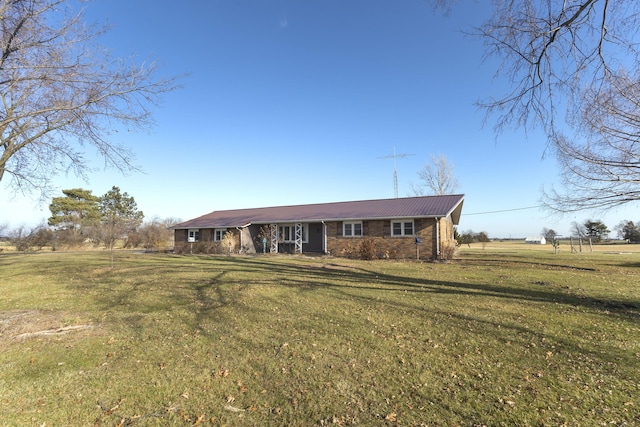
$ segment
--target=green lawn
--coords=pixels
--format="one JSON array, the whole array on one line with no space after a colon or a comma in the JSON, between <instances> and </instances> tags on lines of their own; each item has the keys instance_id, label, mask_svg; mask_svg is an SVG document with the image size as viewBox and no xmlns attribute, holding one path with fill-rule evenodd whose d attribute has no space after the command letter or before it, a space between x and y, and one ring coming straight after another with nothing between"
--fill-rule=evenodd
<instances>
[{"instance_id":1,"label":"green lawn","mask_svg":"<svg viewBox=\"0 0 640 427\"><path fill-rule=\"evenodd\" d=\"M6 426L223 425L243 426L374 425L482 426L640 425L640 254L618 249L572 254L565 250L553 255L550 246L534 248L492 244L463 249L457 260L447 264L385 261L353 261L336 258L179 256L117 252L114 269L106 252L0 254L0 421Z\"/></svg>"}]
</instances>

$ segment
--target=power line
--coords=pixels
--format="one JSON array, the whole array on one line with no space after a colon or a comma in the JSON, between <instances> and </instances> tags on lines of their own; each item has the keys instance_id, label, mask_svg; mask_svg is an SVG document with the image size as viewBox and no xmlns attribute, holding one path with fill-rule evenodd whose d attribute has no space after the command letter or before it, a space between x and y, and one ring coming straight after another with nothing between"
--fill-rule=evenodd
<instances>
[{"instance_id":1,"label":"power line","mask_svg":"<svg viewBox=\"0 0 640 427\"><path fill-rule=\"evenodd\" d=\"M520 208L516 208L501 210L491 211L485 212L467 213L463 213L462 216L482 215L487 214L500 213L518 211L522 210L535 209L543 207L542 205L538 205L536 206L524 207Z\"/></svg>"}]
</instances>

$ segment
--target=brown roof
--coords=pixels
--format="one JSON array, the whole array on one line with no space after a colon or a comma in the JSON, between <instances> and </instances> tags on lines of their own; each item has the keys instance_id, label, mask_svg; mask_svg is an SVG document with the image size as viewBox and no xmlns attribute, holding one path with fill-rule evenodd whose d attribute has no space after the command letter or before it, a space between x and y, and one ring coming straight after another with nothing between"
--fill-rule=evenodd
<instances>
[{"instance_id":1,"label":"brown roof","mask_svg":"<svg viewBox=\"0 0 640 427\"><path fill-rule=\"evenodd\" d=\"M356 220L412 218L425 218L446 217L450 215L454 224L458 224L463 203L464 195L443 195L389 199L357 201L272 207L217 211L177 224L172 228L176 229L197 228L223 228L242 227L251 224L264 224L294 222L310 222Z\"/></svg>"}]
</instances>

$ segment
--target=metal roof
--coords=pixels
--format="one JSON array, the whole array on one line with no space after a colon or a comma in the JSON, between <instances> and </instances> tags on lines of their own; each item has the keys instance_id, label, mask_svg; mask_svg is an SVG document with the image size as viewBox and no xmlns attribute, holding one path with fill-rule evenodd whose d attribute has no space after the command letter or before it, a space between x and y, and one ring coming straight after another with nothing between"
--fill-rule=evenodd
<instances>
[{"instance_id":1,"label":"metal roof","mask_svg":"<svg viewBox=\"0 0 640 427\"><path fill-rule=\"evenodd\" d=\"M428 196L388 199L340 202L272 207L217 211L177 224L171 228L176 229L199 228L225 228L242 227L252 224L263 224L297 222L309 222L332 221L386 219L411 218L429 218L446 217L450 215L454 224L458 224L465 195L456 195Z\"/></svg>"}]
</instances>

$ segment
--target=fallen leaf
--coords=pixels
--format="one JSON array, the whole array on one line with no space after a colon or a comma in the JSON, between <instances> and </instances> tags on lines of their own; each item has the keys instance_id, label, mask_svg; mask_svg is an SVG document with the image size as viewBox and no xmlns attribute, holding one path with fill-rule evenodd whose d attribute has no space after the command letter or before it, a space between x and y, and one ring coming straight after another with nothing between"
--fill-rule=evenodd
<instances>
[{"instance_id":1,"label":"fallen leaf","mask_svg":"<svg viewBox=\"0 0 640 427\"><path fill-rule=\"evenodd\" d=\"M121 401L115 405L115 406L111 408L106 410L104 413L106 415L110 415L114 413L119 407L121 403Z\"/></svg>"},{"instance_id":2,"label":"fallen leaf","mask_svg":"<svg viewBox=\"0 0 640 427\"><path fill-rule=\"evenodd\" d=\"M228 369L222 367L216 371L215 376L221 378L227 377L229 374L229 373Z\"/></svg>"},{"instance_id":3,"label":"fallen leaf","mask_svg":"<svg viewBox=\"0 0 640 427\"><path fill-rule=\"evenodd\" d=\"M194 427L199 425L200 423L204 421L204 419L205 415L203 414L201 415L200 415L194 423L193 425Z\"/></svg>"}]
</instances>

